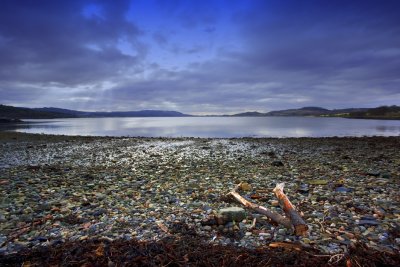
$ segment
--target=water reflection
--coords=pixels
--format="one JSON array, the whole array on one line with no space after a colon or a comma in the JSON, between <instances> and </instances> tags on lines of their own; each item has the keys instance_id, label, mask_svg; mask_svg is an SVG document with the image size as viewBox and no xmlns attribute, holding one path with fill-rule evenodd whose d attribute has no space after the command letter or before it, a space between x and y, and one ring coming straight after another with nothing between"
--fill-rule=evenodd
<instances>
[{"instance_id":1,"label":"water reflection","mask_svg":"<svg viewBox=\"0 0 400 267\"><path fill-rule=\"evenodd\" d=\"M366 120L354 120L339 118L281 117L183 117L181 118L88 118L45 120L27 120L27 123L1 126L1 130L35 133L77 135L116 136L177 137L298 137L352 136L370 136L374 135L389 136L400 136L400 121Z\"/></svg>"},{"instance_id":2,"label":"water reflection","mask_svg":"<svg viewBox=\"0 0 400 267\"><path fill-rule=\"evenodd\" d=\"M400 126L385 126L379 125L381 126L376 126L377 131L386 132L386 131L393 132L400 132Z\"/></svg>"}]
</instances>

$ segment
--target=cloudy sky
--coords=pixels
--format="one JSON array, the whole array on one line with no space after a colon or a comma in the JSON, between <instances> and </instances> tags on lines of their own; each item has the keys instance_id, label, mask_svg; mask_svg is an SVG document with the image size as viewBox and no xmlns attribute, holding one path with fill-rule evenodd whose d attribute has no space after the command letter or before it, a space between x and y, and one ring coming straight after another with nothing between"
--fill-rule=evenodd
<instances>
[{"instance_id":1,"label":"cloudy sky","mask_svg":"<svg viewBox=\"0 0 400 267\"><path fill-rule=\"evenodd\" d=\"M97 111L156 109L173 110L194 114L225 113L248 111L265 111L306 106L320 106L328 108L365 107L400 104L400 1L347 1L331 1L203 0L134 0L130 1L74 0L63 1L43 0L1 0L0 5L0 104L30 107L52 106L72 109Z\"/></svg>"}]
</instances>

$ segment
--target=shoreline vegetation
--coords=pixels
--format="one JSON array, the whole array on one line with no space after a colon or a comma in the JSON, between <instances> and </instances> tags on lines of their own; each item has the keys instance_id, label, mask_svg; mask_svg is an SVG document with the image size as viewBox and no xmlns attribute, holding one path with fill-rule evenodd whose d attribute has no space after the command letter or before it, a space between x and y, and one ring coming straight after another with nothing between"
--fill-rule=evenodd
<instances>
[{"instance_id":1,"label":"shoreline vegetation","mask_svg":"<svg viewBox=\"0 0 400 267\"><path fill-rule=\"evenodd\" d=\"M400 189L400 137L262 138L158 138L69 136L0 132L0 266L49 266L60 265L111 266L289 266L396 266L400 260L400 203L398 193ZM229 193L236 188L246 200L279 213L283 213L273 191L274 186L285 182L285 193L309 227L306 236L300 236L251 209L245 209L238 219L221 223L216 219L222 210L229 207L244 208Z\"/></svg>"},{"instance_id":2,"label":"shoreline vegetation","mask_svg":"<svg viewBox=\"0 0 400 267\"><path fill-rule=\"evenodd\" d=\"M127 111L125 112L88 112L56 108L27 108L8 106L0 104L0 123L13 123L12 120L21 119L43 119L66 118L88 118L111 117L270 117L301 116L316 117L338 117L356 119L368 119L391 120L400 120L400 106L383 106L375 108L359 108L337 109L331 110L319 107L305 107L297 109L291 109L275 111L271 111L266 113L256 112L258 111L240 113L229 115L204 115L200 116L181 113L176 111L154 110Z\"/></svg>"}]
</instances>

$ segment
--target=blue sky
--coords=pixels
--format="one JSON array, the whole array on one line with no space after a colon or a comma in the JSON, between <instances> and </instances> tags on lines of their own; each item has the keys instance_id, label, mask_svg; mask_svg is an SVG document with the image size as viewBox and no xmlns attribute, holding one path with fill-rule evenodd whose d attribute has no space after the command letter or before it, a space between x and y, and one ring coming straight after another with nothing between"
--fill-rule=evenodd
<instances>
[{"instance_id":1,"label":"blue sky","mask_svg":"<svg viewBox=\"0 0 400 267\"><path fill-rule=\"evenodd\" d=\"M0 1L0 104L33 107L51 106L83 110L129 110L152 109L174 110L195 114L219 114L249 111L265 111L306 106L320 106L328 108L369 107L400 104L400 1L287 1L227 0L203 1L191 0L74 1L5 1Z\"/></svg>"}]
</instances>

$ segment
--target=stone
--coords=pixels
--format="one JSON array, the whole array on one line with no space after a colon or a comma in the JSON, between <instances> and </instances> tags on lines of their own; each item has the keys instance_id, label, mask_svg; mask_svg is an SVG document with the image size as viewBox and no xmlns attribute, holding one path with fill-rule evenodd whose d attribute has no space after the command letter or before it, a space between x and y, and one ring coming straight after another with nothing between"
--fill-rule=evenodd
<instances>
[{"instance_id":1,"label":"stone","mask_svg":"<svg viewBox=\"0 0 400 267\"><path fill-rule=\"evenodd\" d=\"M352 192L352 189L350 188L342 187L338 187L334 190L337 192L341 193L345 193Z\"/></svg>"},{"instance_id":2,"label":"stone","mask_svg":"<svg viewBox=\"0 0 400 267\"><path fill-rule=\"evenodd\" d=\"M326 185L328 184L328 180L319 179L315 179L313 180L309 180L306 182L310 185Z\"/></svg>"},{"instance_id":3,"label":"stone","mask_svg":"<svg viewBox=\"0 0 400 267\"><path fill-rule=\"evenodd\" d=\"M365 220L361 220L357 223L360 225L379 225L380 223L378 221L374 220L370 220L364 219Z\"/></svg>"},{"instance_id":4,"label":"stone","mask_svg":"<svg viewBox=\"0 0 400 267\"><path fill-rule=\"evenodd\" d=\"M211 231L212 229L212 227L208 225L204 226L203 229L207 231Z\"/></svg>"},{"instance_id":5,"label":"stone","mask_svg":"<svg viewBox=\"0 0 400 267\"><path fill-rule=\"evenodd\" d=\"M36 240L40 242L45 242L49 240L45 237L41 236L37 237Z\"/></svg>"},{"instance_id":6,"label":"stone","mask_svg":"<svg viewBox=\"0 0 400 267\"><path fill-rule=\"evenodd\" d=\"M277 200L272 200L271 203L271 205L275 207L279 206L279 201Z\"/></svg>"},{"instance_id":7,"label":"stone","mask_svg":"<svg viewBox=\"0 0 400 267\"><path fill-rule=\"evenodd\" d=\"M97 216L96 217L104 214L107 213L107 210L103 208L97 208L95 211L94 209L93 216Z\"/></svg>"},{"instance_id":8,"label":"stone","mask_svg":"<svg viewBox=\"0 0 400 267\"><path fill-rule=\"evenodd\" d=\"M380 171L376 170L368 170L367 173L367 175L377 177L380 175Z\"/></svg>"},{"instance_id":9,"label":"stone","mask_svg":"<svg viewBox=\"0 0 400 267\"><path fill-rule=\"evenodd\" d=\"M309 189L308 184L301 184L298 189L299 192L305 194L309 192Z\"/></svg>"},{"instance_id":10,"label":"stone","mask_svg":"<svg viewBox=\"0 0 400 267\"><path fill-rule=\"evenodd\" d=\"M271 234L269 233L259 233L259 235L260 237L269 238L271 237Z\"/></svg>"},{"instance_id":11,"label":"stone","mask_svg":"<svg viewBox=\"0 0 400 267\"><path fill-rule=\"evenodd\" d=\"M284 235L286 234L286 229L279 229L278 232L279 234Z\"/></svg>"},{"instance_id":12,"label":"stone","mask_svg":"<svg viewBox=\"0 0 400 267\"><path fill-rule=\"evenodd\" d=\"M239 222L246 218L246 213L244 209L240 207L227 207L229 208L224 208L219 210L218 214L222 217L227 221L232 221Z\"/></svg>"},{"instance_id":13,"label":"stone","mask_svg":"<svg viewBox=\"0 0 400 267\"><path fill-rule=\"evenodd\" d=\"M272 166L274 166L279 167L284 166L283 162L278 160L276 160L272 162Z\"/></svg>"},{"instance_id":14,"label":"stone","mask_svg":"<svg viewBox=\"0 0 400 267\"><path fill-rule=\"evenodd\" d=\"M250 184L245 182L246 183L241 183L240 188L242 189L240 190L246 191L250 191L252 188Z\"/></svg>"}]
</instances>

